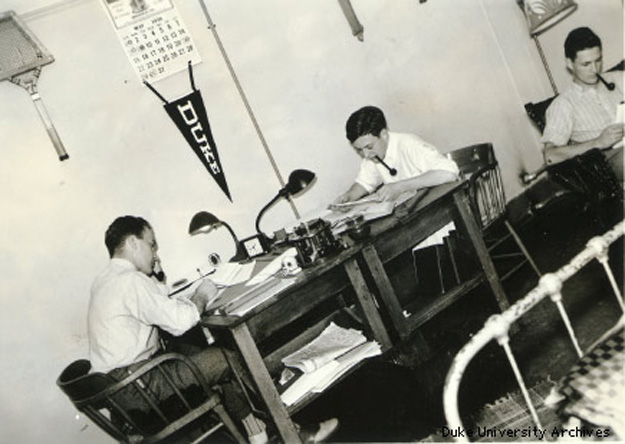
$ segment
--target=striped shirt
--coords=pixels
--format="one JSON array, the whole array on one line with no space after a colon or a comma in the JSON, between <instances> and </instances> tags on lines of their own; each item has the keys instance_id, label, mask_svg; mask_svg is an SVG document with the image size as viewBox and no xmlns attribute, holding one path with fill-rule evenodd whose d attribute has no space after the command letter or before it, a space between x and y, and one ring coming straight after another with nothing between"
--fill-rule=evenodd
<instances>
[{"instance_id":1,"label":"striped shirt","mask_svg":"<svg viewBox=\"0 0 625 444\"><path fill-rule=\"evenodd\" d=\"M572 143L580 143L597 138L608 125L615 123L617 105L623 101L623 81L622 72L613 72L603 73L602 76L605 80L616 84L614 91L609 91L603 84L599 83L596 88L583 88L576 83L572 83L568 90L557 96L547 110L546 117L547 124L541 142L546 143L551 143L556 146L562 146Z\"/></svg>"}]
</instances>

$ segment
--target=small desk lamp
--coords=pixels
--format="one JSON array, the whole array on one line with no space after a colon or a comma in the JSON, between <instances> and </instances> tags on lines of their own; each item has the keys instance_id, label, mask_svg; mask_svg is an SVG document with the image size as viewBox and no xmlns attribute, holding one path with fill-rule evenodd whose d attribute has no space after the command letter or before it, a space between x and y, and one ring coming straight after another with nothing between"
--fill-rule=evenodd
<instances>
[{"instance_id":1,"label":"small desk lamp","mask_svg":"<svg viewBox=\"0 0 625 444\"><path fill-rule=\"evenodd\" d=\"M540 57L548 76L550 83L556 95L558 91L554 81L548 64L539 41L538 36L558 23L563 20L571 14L577 9L577 5L574 0L524 0L523 8L528 24L530 34L536 44Z\"/></svg>"},{"instance_id":2,"label":"small desk lamp","mask_svg":"<svg viewBox=\"0 0 625 444\"><path fill-rule=\"evenodd\" d=\"M311 171L302 169L298 169L291 172L289 176L288 183L278 192L276 196L263 207L256 218L255 227L257 232L257 236L261 238L267 239L267 236L260 230L260 220L267 209L275 203L278 199L296 195L307 188L315 180L315 174Z\"/></svg>"},{"instance_id":3,"label":"small desk lamp","mask_svg":"<svg viewBox=\"0 0 625 444\"><path fill-rule=\"evenodd\" d=\"M195 235L201 233L207 233L218 227L223 226L229 231L235 243L236 249L236 253L230 260L230 262L239 262L248 258L248 257L244 249L231 227L225 222L219 219L211 213L204 211L200 211L194 215L190 223L188 231L190 235Z\"/></svg>"}]
</instances>

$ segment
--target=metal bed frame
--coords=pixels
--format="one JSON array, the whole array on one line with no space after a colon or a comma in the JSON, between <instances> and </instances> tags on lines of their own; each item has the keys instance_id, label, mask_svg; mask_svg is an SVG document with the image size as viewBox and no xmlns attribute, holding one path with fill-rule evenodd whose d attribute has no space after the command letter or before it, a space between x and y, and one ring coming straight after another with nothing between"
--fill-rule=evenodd
<instances>
[{"instance_id":1,"label":"metal bed frame","mask_svg":"<svg viewBox=\"0 0 625 444\"><path fill-rule=\"evenodd\" d=\"M541 422L535 408L530 399L529 393L509 344L509 332L512 324L548 296L554 304L555 303L577 354L581 358L583 354L567 313L562 302L561 290L564 282L574 275L590 262L596 259L601 263L620 307L625 313L625 306L621 292L608 262L608 252L610 245L625 234L625 221L621 221L610 230L601 236L597 236L589 240L585 248L566 265L553 273L544 274L535 288L501 314L491 316L484 325L458 353L453 360L445 382L443 397L445 415L449 429L464 428L458 409L458 391L464 372L473 357L491 341L495 340L504 350L535 425L542 429ZM468 442L468 438L460 436L457 441Z\"/></svg>"}]
</instances>

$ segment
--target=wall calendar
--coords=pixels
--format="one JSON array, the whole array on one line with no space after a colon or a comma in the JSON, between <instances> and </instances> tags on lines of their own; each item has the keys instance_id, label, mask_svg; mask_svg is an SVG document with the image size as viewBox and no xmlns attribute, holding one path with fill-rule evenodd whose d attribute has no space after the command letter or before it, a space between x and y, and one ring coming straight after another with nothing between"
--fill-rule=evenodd
<instances>
[{"instance_id":1,"label":"wall calendar","mask_svg":"<svg viewBox=\"0 0 625 444\"><path fill-rule=\"evenodd\" d=\"M153 83L179 71L186 70L189 62L196 64L202 61L190 34L186 28L172 0L102 0L109 17L127 56L140 80Z\"/></svg>"}]
</instances>

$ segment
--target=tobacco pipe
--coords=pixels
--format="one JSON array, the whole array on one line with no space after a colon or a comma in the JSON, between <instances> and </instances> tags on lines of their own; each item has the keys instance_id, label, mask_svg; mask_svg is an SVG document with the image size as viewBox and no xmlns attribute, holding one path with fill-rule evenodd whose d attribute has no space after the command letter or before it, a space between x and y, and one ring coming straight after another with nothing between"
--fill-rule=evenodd
<instances>
[{"instance_id":1,"label":"tobacco pipe","mask_svg":"<svg viewBox=\"0 0 625 444\"><path fill-rule=\"evenodd\" d=\"M613 91L615 88L615 83L611 82L607 82L604 78L597 74L597 78L604 84L609 91Z\"/></svg>"},{"instance_id":2,"label":"tobacco pipe","mask_svg":"<svg viewBox=\"0 0 625 444\"><path fill-rule=\"evenodd\" d=\"M397 174L397 170L394 168L392 168L383 161L380 157L376 155L375 157L389 172L391 176L395 176Z\"/></svg>"}]
</instances>

